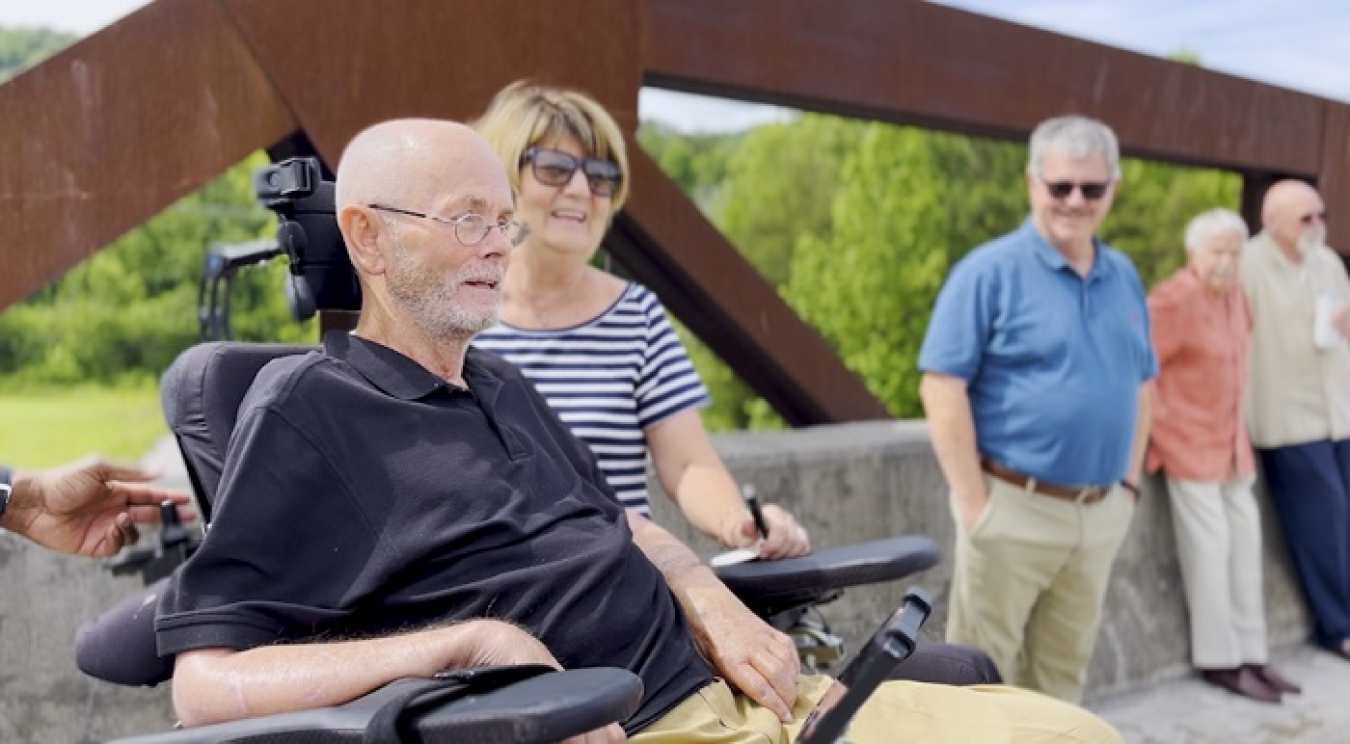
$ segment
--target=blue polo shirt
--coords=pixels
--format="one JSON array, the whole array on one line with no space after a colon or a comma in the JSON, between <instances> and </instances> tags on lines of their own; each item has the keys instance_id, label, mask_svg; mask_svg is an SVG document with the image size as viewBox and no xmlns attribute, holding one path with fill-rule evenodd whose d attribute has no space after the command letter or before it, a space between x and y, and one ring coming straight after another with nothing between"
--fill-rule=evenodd
<instances>
[{"instance_id":1,"label":"blue polo shirt","mask_svg":"<svg viewBox=\"0 0 1350 744\"><path fill-rule=\"evenodd\" d=\"M966 379L980 455L1041 480L1060 485L1113 484L1126 474L1133 439L1140 385L1158 373L1151 346L1145 292L1128 257L1095 240L1096 257L1089 275L1083 279L1027 220L1018 230L978 247L953 268L939 295L919 357L919 369Z\"/></svg>"}]
</instances>

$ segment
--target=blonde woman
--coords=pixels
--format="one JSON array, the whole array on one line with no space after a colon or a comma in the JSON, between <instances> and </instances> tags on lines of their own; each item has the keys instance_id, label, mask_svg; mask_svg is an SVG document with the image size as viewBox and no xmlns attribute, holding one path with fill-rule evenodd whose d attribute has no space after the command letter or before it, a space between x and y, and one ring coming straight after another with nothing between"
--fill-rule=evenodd
<instances>
[{"instance_id":1,"label":"blonde woman","mask_svg":"<svg viewBox=\"0 0 1350 744\"><path fill-rule=\"evenodd\" d=\"M521 369L575 434L590 447L608 481L627 508L648 516L650 512L646 482L646 461L649 453L659 480L694 527L726 547L741 548L757 543L757 527L733 480L710 443L699 412L710 400L658 298L647 287L620 279L590 264L615 214L628 195L628 165L622 133L610 115L596 102L581 93L518 82L500 91L476 126L505 162L517 196L516 218L528 227L523 241L513 252L505 282L499 324L476 337L474 345L499 353ZM807 533L786 510L770 504L763 509L768 534L760 548L761 557L780 558L804 554L811 548Z\"/></svg>"},{"instance_id":2,"label":"blonde woman","mask_svg":"<svg viewBox=\"0 0 1350 744\"><path fill-rule=\"evenodd\" d=\"M645 468L649 452L663 489L675 499L689 523L727 548L754 545L757 527L732 478L711 445L699 412L709 398L656 295L642 285L622 280L591 265L613 217L627 199L629 170L624 140L615 120L595 101L582 93L521 82L508 86L497 95L476 125L505 163L517 197L515 218L527 226L525 237L510 258L498 324L479 335L473 344L500 354L522 370L571 430L592 449L610 485L630 511L649 515ZM980 650L963 646L924 642L898 673L906 679L953 684L997 683L1001 679L992 661ZM807 533L787 511L770 504L763 509L769 535L760 548L762 558L781 558L804 554L811 548Z\"/></svg>"}]
</instances>

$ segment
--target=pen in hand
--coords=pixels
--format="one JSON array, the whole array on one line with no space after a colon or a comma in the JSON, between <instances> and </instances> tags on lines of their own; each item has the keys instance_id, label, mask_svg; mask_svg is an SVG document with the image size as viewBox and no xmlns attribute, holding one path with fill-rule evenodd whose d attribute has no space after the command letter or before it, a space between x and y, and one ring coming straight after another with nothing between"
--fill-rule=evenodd
<instances>
[{"instance_id":1,"label":"pen in hand","mask_svg":"<svg viewBox=\"0 0 1350 744\"><path fill-rule=\"evenodd\" d=\"M762 539L768 539L768 529L757 494L757 492L753 484L746 484L742 486L742 495L751 514L755 523L757 531Z\"/></svg>"}]
</instances>

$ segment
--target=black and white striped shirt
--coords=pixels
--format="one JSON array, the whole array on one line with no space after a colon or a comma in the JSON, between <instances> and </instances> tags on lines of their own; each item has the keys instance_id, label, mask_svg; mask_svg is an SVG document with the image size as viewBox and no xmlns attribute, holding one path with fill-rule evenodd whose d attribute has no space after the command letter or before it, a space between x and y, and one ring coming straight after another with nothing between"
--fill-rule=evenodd
<instances>
[{"instance_id":1,"label":"black and white striped shirt","mask_svg":"<svg viewBox=\"0 0 1350 744\"><path fill-rule=\"evenodd\" d=\"M593 450L605 475L625 506L649 514L646 480L647 441L644 430L681 411L709 404L709 394L693 367L658 298L647 288L631 282L617 302L596 318L575 327L553 330L526 330L500 323L477 336L472 344L499 354L519 368L573 432Z\"/></svg>"}]
</instances>

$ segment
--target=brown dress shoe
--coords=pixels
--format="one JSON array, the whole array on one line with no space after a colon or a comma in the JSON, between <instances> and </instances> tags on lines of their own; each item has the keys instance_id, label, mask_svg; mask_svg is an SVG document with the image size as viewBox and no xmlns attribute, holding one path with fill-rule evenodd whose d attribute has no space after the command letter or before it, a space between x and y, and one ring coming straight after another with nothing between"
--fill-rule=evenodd
<instances>
[{"instance_id":1,"label":"brown dress shoe","mask_svg":"<svg viewBox=\"0 0 1350 744\"><path fill-rule=\"evenodd\" d=\"M1246 665L1264 682L1270 687L1281 693L1298 694L1302 692L1301 686L1292 682L1278 674L1266 665Z\"/></svg>"},{"instance_id":2,"label":"brown dress shoe","mask_svg":"<svg viewBox=\"0 0 1350 744\"><path fill-rule=\"evenodd\" d=\"M1239 695L1258 701L1277 704L1282 701L1279 691L1268 685L1247 666L1234 669L1202 670L1202 677L1205 681Z\"/></svg>"}]
</instances>

